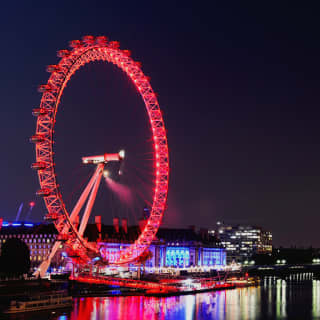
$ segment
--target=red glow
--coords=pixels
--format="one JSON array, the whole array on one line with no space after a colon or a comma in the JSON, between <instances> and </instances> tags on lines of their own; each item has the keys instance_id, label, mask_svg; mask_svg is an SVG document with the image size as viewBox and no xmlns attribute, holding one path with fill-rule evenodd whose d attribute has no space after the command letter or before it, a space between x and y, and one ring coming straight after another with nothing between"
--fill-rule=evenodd
<instances>
[{"instance_id":1,"label":"red glow","mask_svg":"<svg viewBox=\"0 0 320 320\"><path fill-rule=\"evenodd\" d=\"M29 204L30 207L34 207L35 206L35 202L31 201Z\"/></svg>"},{"instance_id":2,"label":"red glow","mask_svg":"<svg viewBox=\"0 0 320 320\"><path fill-rule=\"evenodd\" d=\"M124 202L125 204L129 206L133 204L133 198L131 190L126 186L119 183L107 177L105 179L106 183L111 190L118 196L120 200Z\"/></svg>"},{"instance_id":3,"label":"red glow","mask_svg":"<svg viewBox=\"0 0 320 320\"><path fill-rule=\"evenodd\" d=\"M101 36L96 38L92 36L85 36L82 41L74 40L70 42L72 50L58 50L58 55L61 59L59 63L50 67L51 73L47 84L40 86L40 91L43 92L41 100L40 109L46 111L38 114L36 133L34 140L36 150L36 163L46 163L46 166L38 170L38 174L41 190L50 190L50 193L43 194L48 213L58 216L54 223L59 233L68 226L70 230L66 246L70 248L77 248L75 255L80 256L80 261L85 262L90 260L88 256L89 251L99 252L97 248L93 248L86 240L80 237L70 219L69 214L66 209L57 183L53 158L53 141L55 118L59 103L65 87L72 76L82 65L99 60L112 63L125 72L130 78L140 93L145 104L152 130L153 138L156 142L154 147L156 163L158 184L154 196L154 201L147 226L133 245L120 252L120 257L114 262L118 264L127 263L135 260L147 249L154 237L161 223L167 198L169 173L169 158L166 133L161 111L156 96L149 82L149 78L144 75L141 69L141 63L131 59L129 51L119 49L120 43L115 41L108 42L108 38Z\"/></svg>"}]
</instances>

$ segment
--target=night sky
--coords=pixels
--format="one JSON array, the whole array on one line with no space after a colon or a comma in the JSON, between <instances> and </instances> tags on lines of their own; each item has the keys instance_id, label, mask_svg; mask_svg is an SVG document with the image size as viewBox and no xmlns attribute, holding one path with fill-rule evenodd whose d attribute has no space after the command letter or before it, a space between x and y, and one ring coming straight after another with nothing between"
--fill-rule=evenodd
<instances>
[{"instance_id":1,"label":"night sky","mask_svg":"<svg viewBox=\"0 0 320 320\"><path fill-rule=\"evenodd\" d=\"M151 77L151 84L158 95L168 133L171 172L168 208L164 221L167 226L183 226L214 227L218 219L231 223L256 224L273 231L275 245L320 246L319 230L320 218L320 149L319 77L320 71L319 17L317 8L308 5L296 6L291 2L234 2L213 1L209 2L123 1L114 2L106 1L7 1L1 3L0 14L1 56L0 173L1 216L8 220L14 219L20 203L37 200L31 216L32 221L41 221L45 210L42 199L36 199L34 194L38 187L37 176L29 167L35 158L33 146L28 140L35 130L35 120L31 114L32 108L39 106L41 96L36 88L47 81L46 65L57 63L56 51L68 47L68 40L79 39L86 34L103 35L121 42L121 48L131 50L134 60L141 61L144 73ZM128 165L145 171L149 168L137 160L151 146L146 115L142 102L133 86L123 74L108 64L96 63L79 70L66 88L57 117L56 132L56 157L58 178L67 201L72 205L91 169L80 165L80 156L116 151L123 146L128 150ZM95 213L113 211L105 206L104 197L111 197L102 186ZM106 223L111 223L111 215L102 217Z\"/></svg>"}]
</instances>

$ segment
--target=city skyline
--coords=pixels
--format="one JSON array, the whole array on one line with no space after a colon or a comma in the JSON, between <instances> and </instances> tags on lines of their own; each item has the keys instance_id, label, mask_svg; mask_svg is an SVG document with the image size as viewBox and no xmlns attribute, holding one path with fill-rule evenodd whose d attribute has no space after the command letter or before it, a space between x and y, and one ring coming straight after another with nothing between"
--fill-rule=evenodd
<instances>
[{"instance_id":1,"label":"city skyline","mask_svg":"<svg viewBox=\"0 0 320 320\"><path fill-rule=\"evenodd\" d=\"M2 154L0 162L2 181L0 188L2 206L0 216L13 221L20 205L35 200L36 204L30 217L34 221L41 221L45 211L43 200L35 197L38 186L37 178L30 168L34 158L34 151L28 140L35 130L35 122L31 115L31 110L39 105L40 97L36 88L47 81L46 65L57 63L56 50L68 48L68 41L88 34L109 36L113 40L119 40L123 49L130 49L135 60L142 61L142 69L151 79L151 84L159 95L159 103L163 110L169 143L171 172L168 207L163 224L173 226L214 226L216 221L238 222L242 224L260 225L273 232L275 245L299 245L320 247L320 241L317 236L317 226L320 221L318 197L320 181L318 146L320 139L318 102L319 98L318 59L319 47L315 42L318 23L313 8L279 5L276 10L272 7L260 8L212 4L211 10L193 6L192 2L185 2L183 7L147 3L142 7L133 5L126 14L120 7L106 8L90 7L84 12L85 2L80 1L76 9L70 4L64 4L63 13L74 13L67 24L56 8L34 7L24 2L17 8L9 3L3 6L7 13L1 22L2 40L10 50L3 51L2 66L2 104L0 122ZM125 116L133 117L138 125L130 127L138 137L146 136L141 101L125 78L110 67L98 64L82 70L72 80L66 91L57 120L57 162L62 186L72 193L72 184L78 183L72 174L69 187L63 177L65 173L77 170L79 155L108 146L115 148L123 143L120 139L105 139L115 132L129 136L129 122ZM80 118L73 122L75 110ZM88 115L88 107L97 111ZM124 111L116 113L121 106ZM106 104L110 108L104 113Z\"/></svg>"}]
</instances>

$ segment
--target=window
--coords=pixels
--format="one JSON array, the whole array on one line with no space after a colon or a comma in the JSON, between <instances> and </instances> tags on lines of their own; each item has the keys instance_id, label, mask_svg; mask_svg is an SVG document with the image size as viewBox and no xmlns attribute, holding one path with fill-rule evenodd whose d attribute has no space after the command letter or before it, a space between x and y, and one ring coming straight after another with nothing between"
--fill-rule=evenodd
<instances>
[{"instance_id":1,"label":"window","mask_svg":"<svg viewBox=\"0 0 320 320\"><path fill-rule=\"evenodd\" d=\"M166 266L178 266L180 267L189 266L190 262L190 257L189 248L185 247L168 247L166 251Z\"/></svg>"}]
</instances>

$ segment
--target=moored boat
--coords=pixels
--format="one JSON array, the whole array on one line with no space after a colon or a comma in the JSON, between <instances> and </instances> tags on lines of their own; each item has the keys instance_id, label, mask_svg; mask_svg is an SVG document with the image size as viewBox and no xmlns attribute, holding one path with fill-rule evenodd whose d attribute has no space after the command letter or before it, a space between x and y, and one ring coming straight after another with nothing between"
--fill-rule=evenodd
<instances>
[{"instance_id":1,"label":"moored boat","mask_svg":"<svg viewBox=\"0 0 320 320\"><path fill-rule=\"evenodd\" d=\"M29 312L47 310L55 309L60 308L67 308L72 306L72 296L69 296L66 290L59 290L61 291L40 292L36 294L18 296L12 299L9 305L3 312L6 314L11 314Z\"/></svg>"}]
</instances>

